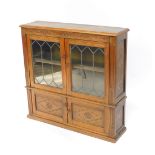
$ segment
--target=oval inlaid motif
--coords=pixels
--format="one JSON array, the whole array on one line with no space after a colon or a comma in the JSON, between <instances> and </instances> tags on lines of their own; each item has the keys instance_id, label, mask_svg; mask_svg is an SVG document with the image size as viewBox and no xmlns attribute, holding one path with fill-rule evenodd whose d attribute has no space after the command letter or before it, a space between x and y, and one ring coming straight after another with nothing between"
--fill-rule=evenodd
<instances>
[{"instance_id":1,"label":"oval inlaid motif","mask_svg":"<svg viewBox=\"0 0 155 155\"><path fill-rule=\"evenodd\" d=\"M46 104L47 108L52 109L52 104L48 103Z\"/></svg>"},{"instance_id":2,"label":"oval inlaid motif","mask_svg":"<svg viewBox=\"0 0 155 155\"><path fill-rule=\"evenodd\" d=\"M92 116L89 112L85 112L84 115L87 119L91 119L92 117Z\"/></svg>"}]
</instances>

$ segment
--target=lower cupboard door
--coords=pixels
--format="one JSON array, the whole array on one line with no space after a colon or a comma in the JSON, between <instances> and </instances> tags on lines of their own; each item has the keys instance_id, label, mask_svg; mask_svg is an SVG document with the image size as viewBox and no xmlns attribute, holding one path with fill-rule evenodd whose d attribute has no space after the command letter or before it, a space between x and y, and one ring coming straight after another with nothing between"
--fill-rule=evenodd
<instances>
[{"instance_id":1,"label":"lower cupboard door","mask_svg":"<svg viewBox=\"0 0 155 155\"><path fill-rule=\"evenodd\" d=\"M95 132L96 133L104 134L104 107L99 105L94 104L94 103L77 99L68 99L68 108L69 112L68 117L68 123L73 126L84 129Z\"/></svg>"},{"instance_id":2,"label":"lower cupboard door","mask_svg":"<svg viewBox=\"0 0 155 155\"><path fill-rule=\"evenodd\" d=\"M33 90L32 93L33 111L34 115L39 116L39 117L54 121L56 122L63 123L67 122L67 114L66 99L65 97L61 95L57 95L49 92Z\"/></svg>"}]
</instances>

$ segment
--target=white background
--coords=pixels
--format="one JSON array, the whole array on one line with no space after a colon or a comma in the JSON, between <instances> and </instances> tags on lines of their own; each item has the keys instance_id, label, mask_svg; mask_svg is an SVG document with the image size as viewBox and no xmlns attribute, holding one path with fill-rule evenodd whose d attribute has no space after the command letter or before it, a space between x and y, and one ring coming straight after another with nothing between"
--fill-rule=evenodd
<instances>
[{"instance_id":1,"label":"white background","mask_svg":"<svg viewBox=\"0 0 155 155\"><path fill-rule=\"evenodd\" d=\"M153 23L155 19L155 10L153 0L75 0L77 1L69 0L7 0L3 1L1 0L0 3L0 83L0 155L8 155L12 154L19 155L38 154L36 155L62 154L73 155L86 154L92 155L109 154L107 155L117 154L121 155L126 154L155 154L155 151L153 147L155 136L155 118L154 114L155 108L155 102L153 99L154 92L153 88L154 84L153 79L153 51L155 32L155 24ZM24 67L23 63L22 46L20 30L19 25L35 20L40 20L64 22L78 23L100 25L126 27L130 29L128 37L128 59L127 82L127 92L126 121L127 131L119 140L116 144L111 143L80 134L26 118L28 112L27 105L27 100L25 87Z\"/></svg>"}]
</instances>

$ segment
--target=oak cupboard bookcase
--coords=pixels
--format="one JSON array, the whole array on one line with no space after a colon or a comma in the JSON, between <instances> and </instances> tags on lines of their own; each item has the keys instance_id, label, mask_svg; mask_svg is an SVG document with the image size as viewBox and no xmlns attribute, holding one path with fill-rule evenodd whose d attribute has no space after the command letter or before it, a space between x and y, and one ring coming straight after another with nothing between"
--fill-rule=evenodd
<instances>
[{"instance_id":1,"label":"oak cupboard bookcase","mask_svg":"<svg viewBox=\"0 0 155 155\"><path fill-rule=\"evenodd\" d=\"M75 24L37 21L27 24L21 25L24 59L25 66L26 84L28 98L29 112L28 117L37 120L56 125L65 128L109 141L114 142L126 131L125 122L125 111L126 89L126 69L127 35L128 29L125 28Z\"/></svg>"}]
</instances>

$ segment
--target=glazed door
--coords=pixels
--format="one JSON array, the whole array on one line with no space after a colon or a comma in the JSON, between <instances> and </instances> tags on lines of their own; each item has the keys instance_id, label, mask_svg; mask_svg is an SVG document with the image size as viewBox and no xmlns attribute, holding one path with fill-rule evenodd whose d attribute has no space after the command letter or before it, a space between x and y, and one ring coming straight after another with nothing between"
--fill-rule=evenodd
<instances>
[{"instance_id":1,"label":"glazed door","mask_svg":"<svg viewBox=\"0 0 155 155\"><path fill-rule=\"evenodd\" d=\"M103 43L91 41L87 41L70 39L66 39L65 43L66 47L67 55L67 76L68 80L67 85L67 91L68 95L74 96L91 100L107 103L108 97L108 91L109 61L109 47L108 43Z\"/></svg>"},{"instance_id":2,"label":"glazed door","mask_svg":"<svg viewBox=\"0 0 155 155\"><path fill-rule=\"evenodd\" d=\"M29 34L27 38L28 42L28 48L30 69L31 85L31 86L35 88L39 88L50 91L61 93L66 93L66 85L65 66L65 62L64 43L64 39L57 38L44 36L30 35Z\"/></svg>"}]
</instances>

